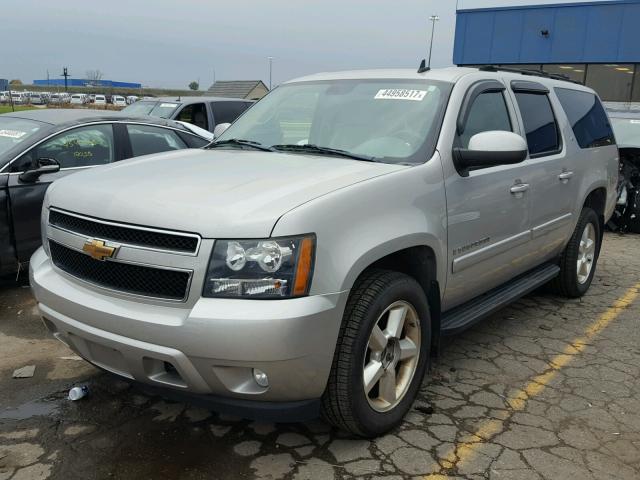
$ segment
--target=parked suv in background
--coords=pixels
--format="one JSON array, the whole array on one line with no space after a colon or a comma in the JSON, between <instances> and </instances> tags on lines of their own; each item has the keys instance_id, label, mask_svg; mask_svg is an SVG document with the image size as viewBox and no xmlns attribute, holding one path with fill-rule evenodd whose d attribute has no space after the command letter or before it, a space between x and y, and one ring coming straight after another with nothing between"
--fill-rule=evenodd
<instances>
[{"instance_id":1,"label":"parked suv in background","mask_svg":"<svg viewBox=\"0 0 640 480\"><path fill-rule=\"evenodd\" d=\"M598 97L586 87L550 78L467 68L426 71L388 70L319 74L280 85L241 117L206 149L162 154L61 179L48 192L42 215L44 246L31 259L31 284L44 320L52 333L88 361L120 376L153 385L208 396L218 409L272 417L279 408L289 420L322 413L332 424L360 436L377 436L396 426L412 405L441 336L456 333L548 281L557 292L568 297L584 296L594 276L604 225L615 207L619 155L609 123Z\"/></svg>"},{"instance_id":2,"label":"parked suv in background","mask_svg":"<svg viewBox=\"0 0 640 480\"><path fill-rule=\"evenodd\" d=\"M214 97L167 97L150 100L139 100L121 111L126 114L138 116L145 115L187 122L214 133L216 125L231 123L255 102L248 100Z\"/></svg>"}]
</instances>

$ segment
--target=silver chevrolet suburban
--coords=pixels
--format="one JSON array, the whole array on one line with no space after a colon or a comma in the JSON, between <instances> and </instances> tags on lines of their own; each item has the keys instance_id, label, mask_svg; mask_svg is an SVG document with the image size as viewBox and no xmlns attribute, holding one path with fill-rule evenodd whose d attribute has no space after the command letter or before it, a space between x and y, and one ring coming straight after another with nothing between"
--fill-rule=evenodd
<instances>
[{"instance_id":1,"label":"silver chevrolet suburban","mask_svg":"<svg viewBox=\"0 0 640 480\"><path fill-rule=\"evenodd\" d=\"M246 112L208 148L148 156L87 171L55 182L48 192L42 213L43 247L32 256L30 267L31 284L47 329L88 362L128 379L204 398L217 409L254 417L298 419L321 414L333 424L358 436L377 436L396 426L412 405L442 336L454 334L545 283L563 296L578 297L586 293L593 278L605 223L615 207L619 157L611 127L598 97L588 88L559 79L488 68L423 70L360 71L313 75L283 84Z\"/></svg>"}]
</instances>

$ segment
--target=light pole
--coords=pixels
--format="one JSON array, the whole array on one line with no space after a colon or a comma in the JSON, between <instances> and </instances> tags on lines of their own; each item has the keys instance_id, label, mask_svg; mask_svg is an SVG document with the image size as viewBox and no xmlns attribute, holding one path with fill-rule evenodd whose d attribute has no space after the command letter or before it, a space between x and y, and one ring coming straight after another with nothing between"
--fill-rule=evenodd
<instances>
[{"instance_id":1,"label":"light pole","mask_svg":"<svg viewBox=\"0 0 640 480\"><path fill-rule=\"evenodd\" d=\"M271 91L272 87L272 67L273 57L271 56L268 57L269 65L269 91Z\"/></svg>"},{"instance_id":2,"label":"light pole","mask_svg":"<svg viewBox=\"0 0 640 480\"><path fill-rule=\"evenodd\" d=\"M438 15L433 15L429 17L429 19L432 23L432 27L430 45L429 50L428 63L427 67L430 68L432 53L434 34L435 27L435 23L441 19Z\"/></svg>"}]
</instances>

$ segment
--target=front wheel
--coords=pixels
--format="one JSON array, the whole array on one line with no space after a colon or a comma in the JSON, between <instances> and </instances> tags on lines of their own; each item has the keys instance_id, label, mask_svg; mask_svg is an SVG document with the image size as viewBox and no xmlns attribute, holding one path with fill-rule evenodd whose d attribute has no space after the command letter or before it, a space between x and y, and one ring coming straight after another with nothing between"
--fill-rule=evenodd
<instances>
[{"instance_id":1,"label":"front wheel","mask_svg":"<svg viewBox=\"0 0 640 480\"><path fill-rule=\"evenodd\" d=\"M327 388L323 396L323 415L332 424L355 435L369 437L381 435L398 425L413 403L422 382L428 362L431 338L429 309L424 291L414 279L401 273L382 270L372 270L361 277L353 289L346 307Z\"/></svg>"},{"instance_id":2,"label":"front wheel","mask_svg":"<svg viewBox=\"0 0 640 480\"><path fill-rule=\"evenodd\" d=\"M601 228L598 216L593 209L585 207L582 211L573 234L563 253L560 264L561 269L560 274L550 284L556 293L572 298L582 297L590 287L595 272L601 241Z\"/></svg>"}]
</instances>

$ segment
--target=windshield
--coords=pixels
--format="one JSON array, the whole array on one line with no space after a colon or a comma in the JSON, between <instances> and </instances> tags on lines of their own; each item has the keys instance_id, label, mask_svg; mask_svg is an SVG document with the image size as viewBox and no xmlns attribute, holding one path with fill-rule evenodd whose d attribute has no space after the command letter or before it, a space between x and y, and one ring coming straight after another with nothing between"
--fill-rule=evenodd
<instances>
[{"instance_id":1,"label":"windshield","mask_svg":"<svg viewBox=\"0 0 640 480\"><path fill-rule=\"evenodd\" d=\"M640 119L610 118L616 139L616 143L620 146L633 147L640 147Z\"/></svg>"},{"instance_id":2,"label":"windshield","mask_svg":"<svg viewBox=\"0 0 640 480\"><path fill-rule=\"evenodd\" d=\"M170 118L180 104L173 102L145 101L139 101L132 104L123 109L121 112L132 115L148 115L160 118Z\"/></svg>"},{"instance_id":3,"label":"windshield","mask_svg":"<svg viewBox=\"0 0 640 480\"><path fill-rule=\"evenodd\" d=\"M41 129L43 124L28 120L9 117L0 117L0 156L18 144L24 141Z\"/></svg>"},{"instance_id":4,"label":"windshield","mask_svg":"<svg viewBox=\"0 0 640 480\"><path fill-rule=\"evenodd\" d=\"M246 140L277 149L287 145L303 146L307 145L340 150L390 163L422 163L432 155L451 85L443 82L414 80L371 80L337 80L288 84L279 87L253 106L219 137L218 142L233 139ZM309 148L308 153L318 153Z\"/></svg>"}]
</instances>

